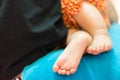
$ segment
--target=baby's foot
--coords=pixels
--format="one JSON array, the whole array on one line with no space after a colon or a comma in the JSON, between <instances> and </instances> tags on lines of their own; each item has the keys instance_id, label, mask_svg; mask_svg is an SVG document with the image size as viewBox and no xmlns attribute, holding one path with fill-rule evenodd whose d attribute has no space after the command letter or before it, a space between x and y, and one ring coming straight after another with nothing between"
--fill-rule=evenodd
<instances>
[{"instance_id":1,"label":"baby's foot","mask_svg":"<svg viewBox=\"0 0 120 80\"><path fill-rule=\"evenodd\" d=\"M87 46L87 38L83 39L85 38L81 36L82 37L77 37L77 39L72 40L69 44L65 49L64 51L59 57L53 67L53 71L58 73L59 74L68 75L72 74L76 72L78 66L83 54L84 54L85 49Z\"/></svg>"},{"instance_id":2,"label":"baby's foot","mask_svg":"<svg viewBox=\"0 0 120 80\"><path fill-rule=\"evenodd\" d=\"M105 51L109 51L111 49L112 45L112 44L109 34L100 34L102 35L98 35L94 36L94 39L92 43L87 49L87 53L91 54L96 55L100 53Z\"/></svg>"},{"instance_id":3,"label":"baby's foot","mask_svg":"<svg viewBox=\"0 0 120 80\"><path fill-rule=\"evenodd\" d=\"M64 51L57 60L53 67L53 71L59 73L57 74L69 75L73 73L75 73L75 72L77 68L79 63L82 56L81 54L81 57L77 55L79 54L73 53L72 54L73 51L70 52L72 53L68 53ZM74 54L74 55L73 56L73 54Z\"/></svg>"}]
</instances>

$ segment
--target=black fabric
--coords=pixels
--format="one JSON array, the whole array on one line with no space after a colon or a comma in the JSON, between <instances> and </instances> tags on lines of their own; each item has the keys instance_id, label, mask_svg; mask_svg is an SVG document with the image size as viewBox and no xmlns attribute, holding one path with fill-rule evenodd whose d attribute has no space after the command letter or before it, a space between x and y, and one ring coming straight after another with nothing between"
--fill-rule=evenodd
<instances>
[{"instance_id":1,"label":"black fabric","mask_svg":"<svg viewBox=\"0 0 120 80\"><path fill-rule=\"evenodd\" d=\"M60 5L60 1L58 0L0 0L0 80L10 80L12 77L21 72L21 71L24 67L25 66L31 63L37 59L41 57L47 53L55 47L65 41L67 30L64 25L61 18Z\"/></svg>"}]
</instances>

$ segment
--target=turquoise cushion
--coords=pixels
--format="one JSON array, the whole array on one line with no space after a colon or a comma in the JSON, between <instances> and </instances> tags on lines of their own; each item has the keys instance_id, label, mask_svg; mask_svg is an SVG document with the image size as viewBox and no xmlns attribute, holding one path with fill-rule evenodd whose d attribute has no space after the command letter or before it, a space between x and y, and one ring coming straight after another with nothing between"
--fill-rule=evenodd
<instances>
[{"instance_id":1,"label":"turquoise cushion","mask_svg":"<svg viewBox=\"0 0 120 80\"><path fill-rule=\"evenodd\" d=\"M112 50L108 51L96 56L90 55L84 55L82 59L80 64L76 73L69 76L61 75L58 74L53 72L52 69L52 67L57 58L62 52L64 50L58 50L50 52L49 54L38 60L32 64L25 67L22 73L22 80L120 80L120 35L120 25L118 24L112 24L110 29L109 32L112 39L113 45L113 46Z\"/></svg>"}]
</instances>

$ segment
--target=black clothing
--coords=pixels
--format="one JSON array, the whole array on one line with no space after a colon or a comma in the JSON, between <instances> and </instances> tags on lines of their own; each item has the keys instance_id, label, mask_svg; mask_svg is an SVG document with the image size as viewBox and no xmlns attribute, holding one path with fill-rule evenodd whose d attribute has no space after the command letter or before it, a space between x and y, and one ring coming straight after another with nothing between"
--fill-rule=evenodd
<instances>
[{"instance_id":1,"label":"black clothing","mask_svg":"<svg viewBox=\"0 0 120 80\"><path fill-rule=\"evenodd\" d=\"M12 77L21 72L24 67L25 66L31 63L37 59L41 57L46 54L58 45L64 42L66 37L67 31L67 30L64 25L61 18L60 5L60 0L0 0L0 80L10 80Z\"/></svg>"}]
</instances>

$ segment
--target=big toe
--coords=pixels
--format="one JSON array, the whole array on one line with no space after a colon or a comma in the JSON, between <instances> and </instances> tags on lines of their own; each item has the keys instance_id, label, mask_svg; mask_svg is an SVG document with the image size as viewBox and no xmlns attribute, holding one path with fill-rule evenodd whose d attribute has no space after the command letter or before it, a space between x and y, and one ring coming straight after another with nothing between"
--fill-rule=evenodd
<instances>
[{"instance_id":1,"label":"big toe","mask_svg":"<svg viewBox=\"0 0 120 80\"><path fill-rule=\"evenodd\" d=\"M58 72L59 68L60 67L56 64L54 64L53 69L54 72Z\"/></svg>"},{"instance_id":2,"label":"big toe","mask_svg":"<svg viewBox=\"0 0 120 80\"><path fill-rule=\"evenodd\" d=\"M71 69L70 72L72 74L76 72L76 69Z\"/></svg>"},{"instance_id":3,"label":"big toe","mask_svg":"<svg viewBox=\"0 0 120 80\"><path fill-rule=\"evenodd\" d=\"M112 44L109 44L105 46L105 51L107 51L111 49L112 48Z\"/></svg>"}]
</instances>

